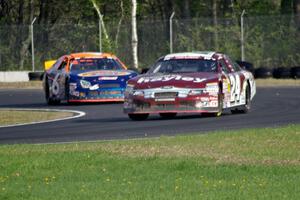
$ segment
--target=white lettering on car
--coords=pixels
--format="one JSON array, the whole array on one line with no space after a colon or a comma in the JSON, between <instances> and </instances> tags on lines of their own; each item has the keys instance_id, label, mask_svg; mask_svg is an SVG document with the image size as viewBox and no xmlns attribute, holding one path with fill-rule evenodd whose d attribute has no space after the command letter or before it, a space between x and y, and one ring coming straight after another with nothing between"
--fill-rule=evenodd
<instances>
[{"instance_id":1,"label":"white lettering on car","mask_svg":"<svg viewBox=\"0 0 300 200\"><path fill-rule=\"evenodd\" d=\"M192 77L184 76L185 77L178 75L174 76L167 76L151 77L142 77L139 79L138 79L137 83L141 83L156 82L161 81L165 82L173 80L177 80L177 81L181 80L184 81L188 81L196 83L199 83L204 81L207 79L197 78Z\"/></svg>"}]
</instances>

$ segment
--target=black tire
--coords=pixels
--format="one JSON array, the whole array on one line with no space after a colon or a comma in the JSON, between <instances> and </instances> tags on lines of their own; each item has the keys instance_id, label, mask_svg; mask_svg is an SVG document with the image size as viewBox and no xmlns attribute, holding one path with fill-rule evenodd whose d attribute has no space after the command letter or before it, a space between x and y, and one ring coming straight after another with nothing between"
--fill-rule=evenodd
<instances>
[{"instance_id":1,"label":"black tire","mask_svg":"<svg viewBox=\"0 0 300 200\"><path fill-rule=\"evenodd\" d=\"M60 102L60 100L54 99L50 97L50 88L47 78L45 80L45 95L46 101L48 105L58 105Z\"/></svg>"},{"instance_id":2,"label":"black tire","mask_svg":"<svg viewBox=\"0 0 300 200\"><path fill-rule=\"evenodd\" d=\"M295 78L300 78L300 66L295 66L297 67L292 67L291 70L291 78L297 79Z\"/></svg>"},{"instance_id":3,"label":"black tire","mask_svg":"<svg viewBox=\"0 0 300 200\"><path fill-rule=\"evenodd\" d=\"M28 74L30 82L31 81L38 81L43 80L44 72L29 72Z\"/></svg>"},{"instance_id":4,"label":"black tire","mask_svg":"<svg viewBox=\"0 0 300 200\"><path fill-rule=\"evenodd\" d=\"M66 78L65 83L65 99L68 104L70 103L69 100L69 83L68 78Z\"/></svg>"},{"instance_id":5,"label":"black tire","mask_svg":"<svg viewBox=\"0 0 300 200\"><path fill-rule=\"evenodd\" d=\"M140 114L136 114L130 113L132 114L128 114L128 116L131 120L138 121L146 120L148 118L149 114L147 113Z\"/></svg>"},{"instance_id":6,"label":"black tire","mask_svg":"<svg viewBox=\"0 0 300 200\"><path fill-rule=\"evenodd\" d=\"M247 85L245 94L245 98L246 102L245 105L242 106L238 108L234 109L231 110L232 115L233 114L246 113L250 110L251 106L251 94L250 87L251 86Z\"/></svg>"},{"instance_id":7,"label":"black tire","mask_svg":"<svg viewBox=\"0 0 300 200\"><path fill-rule=\"evenodd\" d=\"M159 114L162 118L169 119L173 118L178 114L176 113L159 113Z\"/></svg>"},{"instance_id":8,"label":"black tire","mask_svg":"<svg viewBox=\"0 0 300 200\"><path fill-rule=\"evenodd\" d=\"M279 79L290 78L291 76L291 69L286 67L278 67L280 68L275 68L273 71L273 77Z\"/></svg>"},{"instance_id":9,"label":"black tire","mask_svg":"<svg viewBox=\"0 0 300 200\"><path fill-rule=\"evenodd\" d=\"M262 67L256 69L254 74L255 78L271 78L272 76L272 70L268 68Z\"/></svg>"}]
</instances>

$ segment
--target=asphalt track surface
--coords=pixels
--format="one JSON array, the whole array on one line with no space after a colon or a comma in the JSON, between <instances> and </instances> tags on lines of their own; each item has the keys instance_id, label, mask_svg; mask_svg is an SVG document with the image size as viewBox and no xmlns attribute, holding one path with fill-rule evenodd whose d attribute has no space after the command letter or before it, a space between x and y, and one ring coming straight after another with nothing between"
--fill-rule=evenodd
<instances>
[{"instance_id":1,"label":"asphalt track surface","mask_svg":"<svg viewBox=\"0 0 300 200\"><path fill-rule=\"evenodd\" d=\"M42 90L8 90L4 89L0 90L0 108L28 108L65 109L82 111L86 113L84 117L63 121L13 127L0 128L0 143L4 144L25 143L45 143L101 140L124 139L154 137L164 135L192 134L190 133L202 134L208 131L223 130L229 130L256 127L274 127L289 124L300 123L300 87L289 88L285 87L279 88L258 88L257 93L252 103L252 107L250 112L246 114L231 114L227 111L220 117L203 117L200 115L180 115L173 119L162 119L157 115L152 115L145 121L131 121L122 111L122 104L108 103L92 104L72 105L62 104L58 106L47 106L45 102Z\"/></svg>"}]
</instances>

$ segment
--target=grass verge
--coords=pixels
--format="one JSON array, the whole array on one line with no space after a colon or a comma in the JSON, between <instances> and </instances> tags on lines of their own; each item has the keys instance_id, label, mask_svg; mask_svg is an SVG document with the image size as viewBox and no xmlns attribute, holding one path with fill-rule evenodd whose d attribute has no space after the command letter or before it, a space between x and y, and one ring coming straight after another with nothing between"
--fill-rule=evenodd
<instances>
[{"instance_id":1,"label":"grass verge","mask_svg":"<svg viewBox=\"0 0 300 200\"><path fill-rule=\"evenodd\" d=\"M255 80L258 87L299 87L300 85L300 79L276 79L271 78L267 79L257 79Z\"/></svg>"},{"instance_id":2,"label":"grass verge","mask_svg":"<svg viewBox=\"0 0 300 200\"><path fill-rule=\"evenodd\" d=\"M42 81L30 81L28 82L0 82L0 89L42 89Z\"/></svg>"},{"instance_id":3,"label":"grass verge","mask_svg":"<svg viewBox=\"0 0 300 200\"><path fill-rule=\"evenodd\" d=\"M194 135L170 137L163 137L156 139L86 143L39 145L0 145L0 199L281 199L300 199L300 125L291 125L286 127L278 128L251 129L236 131L223 131L202 135Z\"/></svg>"},{"instance_id":4,"label":"grass verge","mask_svg":"<svg viewBox=\"0 0 300 200\"><path fill-rule=\"evenodd\" d=\"M272 78L268 79L256 79L256 83L258 87L276 87L289 86L299 87L300 85L300 79L275 79ZM10 83L0 82L0 89L42 89L42 82L40 81L32 81L28 82L16 82Z\"/></svg>"},{"instance_id":5,"label":"grass verge","mask_svg":"<svg viewBox=\"0 0 300 200\"><path fill-rule=\"evenodd\" d=\"M51 120L74 116L73 115L73 113L67 112L56 112L36 111L28 111L8 110L1 110L0 108L0 126L12 125L36 122Z\"/></svg>"}]
</instances>

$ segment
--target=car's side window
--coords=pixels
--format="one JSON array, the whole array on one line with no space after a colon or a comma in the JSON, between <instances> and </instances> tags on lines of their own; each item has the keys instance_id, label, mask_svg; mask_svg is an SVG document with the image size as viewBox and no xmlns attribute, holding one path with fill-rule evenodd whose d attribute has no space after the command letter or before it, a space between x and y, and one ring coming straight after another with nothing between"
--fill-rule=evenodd
<instances>
[{"instance_id":1,"label":"car's side window","mask_svg":"<svg viewBox=\"0 0 300 200\"><path fill-rule=\"evenodd\" d=\"M232 67L235 72L241 71L241 69L239 65L235 62L233 62L228 56L227 59L229 63Z\"/></svg>"},{"instance_id":2,"label":"car's side window","mask_svg":"<svg viewBox=\"0 0 300 200\"><path fill-rule=\"evenodd\" d=\"M223 60L219 60L219 63L223 72L227 73L225 74L230 73L230 71L227 66L224 60L222 59Z\"/></svg>"},{"instance_id":3,"label":"car's side window","mask_svg":"<svg viewBox=\"0 0 300 200\"><path fill-rule=\"evenodd\" d=\"M235 71L241 71L241 67L235 62L233 62L233 67Z\"/></svg>"},{"instance_id":4,"label":"car's side window","mask_svg":"<svg viewBox=\"0 0 300 200\"><path fill-rule=\"evenodd\" d=\"M55 62L53 66L50 70L50 71L54 71L58 69L58 68L61 64L64 58L64 56L61 57Z\"/></svg>"},{"instance_id":5,"label":"car's side window","mask_svg":"<svg viewBox=\"0 0 300 200\"><path fill-rule=\"evenodd\" d=\"M67 61L66 60L61 63L61 64L58 68L59 72L60 71L65 69L67 65Z\"/></svg>"}]
</instances>

